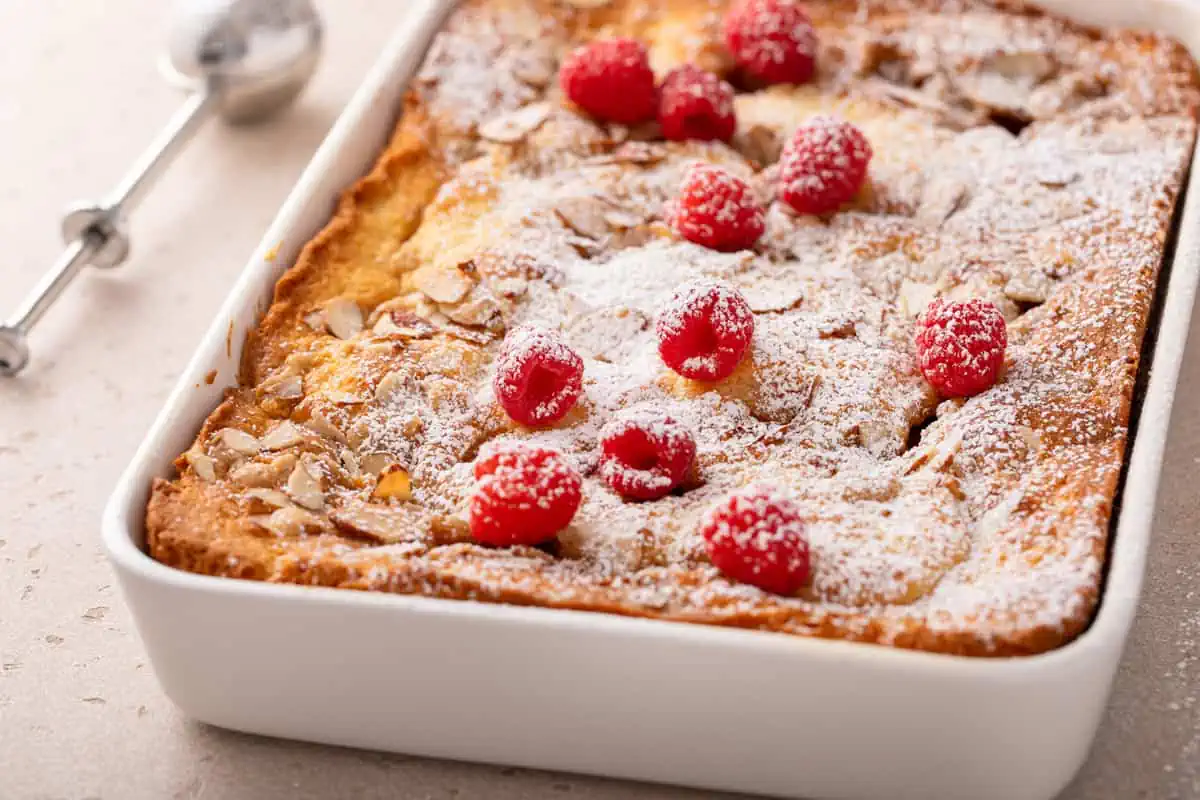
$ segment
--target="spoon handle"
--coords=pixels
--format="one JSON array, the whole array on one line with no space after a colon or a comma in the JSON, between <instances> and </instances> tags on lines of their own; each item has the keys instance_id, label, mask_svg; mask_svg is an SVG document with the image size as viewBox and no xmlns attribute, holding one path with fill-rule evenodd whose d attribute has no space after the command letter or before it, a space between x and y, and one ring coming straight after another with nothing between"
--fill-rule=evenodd
<instances>
[{"instance_id":1,"label":"spoon handle","mask_svg":"<svg viewBox=\"0 0 1200 800\"><path fill-rule=\"evenodd\" d=\"M125 176L100 204L75 206L63 219L62 229L67 248L7 321L0 328L0 376L14 376L27 365L29 358L27 339L29 332L61 295L86 264L109 269L125 261L129 251L129 240L124 228L124 217L144 196L215 110L219 99L219 86L211 80L205 87L191 95Z\"/></svg>"}]
</instances>

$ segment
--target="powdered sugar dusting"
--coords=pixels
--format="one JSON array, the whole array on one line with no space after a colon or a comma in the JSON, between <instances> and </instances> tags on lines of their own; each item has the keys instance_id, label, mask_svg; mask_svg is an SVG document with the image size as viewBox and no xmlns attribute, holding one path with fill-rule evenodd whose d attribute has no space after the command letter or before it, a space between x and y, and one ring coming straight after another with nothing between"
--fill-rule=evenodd
<instances>
[{"instance_id":1,"label":"powdered sugar dusting","mask_svg":"<svg viewBox=\"0 0 1200 800\"><path fill-rule=\"evenodd\" d=\"M437 333L400 345L370 328L329 346L342 367L304 376L306 394L358 375L369 398L330 414L357 458L378 456L412 474L412 505L461 521L471 500L480 453L516 444L555 449L581 475L582 504L552 550L484 548L463 540L385 547L306 544L357 569L352 586L665 616L981 654L1038 651L1079 632L1097 600L1112 500L1126 442L1129 395L1171 211L1194 134L1195 86L1173 72L1167 46L1113 47L1054 21L984 8L944 14L922 6L904 30L871 10L821 40L839 42L846 52L809 88L779 87L738 96L739 129L758 124L782 141L811 116L844 115L863 131L875 151L869 190L826 219L796 215L773 195L780 167L761 169L752 154L722 143L674 142L584 118L563 107L546 69L579 42L525 1L463 6L426 60L417 100L434 118L417 129L445 155L446 180L415 234L392 259L405 291L421 294L414 271L449 271L454 293L421 300ZM706 514L736 491L764 484L788 498L799 519L783 527L807 541L812 579L781 597L730 578L715 567L700 530ZM991 301L1007 321L1008 364L996 386L968 400L942 401L920 374L914 342L917 317L934 297ZM503 328L518 341L535 322L583 362L582 394L562 420L534 429L521 428L499 409L492 381ZM600 460L602 430L622 418L674 421L694 438L696 470L685 486L651 502L629 502L610 489ZM725 254L681 239L664 211L690 165L700 161L738 176L764 205L764 233L753 248ZM659 337L686 329L686 298L716 291L714 329L730 329L750 343L730 376L708 383L685 379L660 359ZM515 141L479 139L473 130L488 119L542 102L535 125ZM653 3L626 25L618 13L605 35L654 21ZM354 492L334 485L326 502L334 509ZM776 528L741 542L769 550ZM1020 121L1016 135L990 119ZM847 142L829 140L834 159Z\"/></svg>"}]
</instances>

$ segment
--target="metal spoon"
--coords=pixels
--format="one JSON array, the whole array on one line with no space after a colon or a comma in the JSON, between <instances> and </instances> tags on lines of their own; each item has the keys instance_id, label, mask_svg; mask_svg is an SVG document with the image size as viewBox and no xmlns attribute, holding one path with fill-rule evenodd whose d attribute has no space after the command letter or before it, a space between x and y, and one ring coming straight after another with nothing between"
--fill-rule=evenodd
<instances>
[{"instance_id":1,"label":"metal spoon","mask_svg":"<svg viewBox=\"0 0 1200 800\"><path fill-rule=\"evenodd\" d=\"M323 29L310 0L176 0L177 11L163 68L169 79L190 89L190 97L113 191L101 203L74 206L61 221L66 250L0 330L0 376L17 375L29 361L27 335L86 264L107 269L121 264L129 254L129 240L123 224L126 216L199 129L215 113L232 123L250 123L269 117L292 103L316 69Z\"/></svg>"}]
</instances>

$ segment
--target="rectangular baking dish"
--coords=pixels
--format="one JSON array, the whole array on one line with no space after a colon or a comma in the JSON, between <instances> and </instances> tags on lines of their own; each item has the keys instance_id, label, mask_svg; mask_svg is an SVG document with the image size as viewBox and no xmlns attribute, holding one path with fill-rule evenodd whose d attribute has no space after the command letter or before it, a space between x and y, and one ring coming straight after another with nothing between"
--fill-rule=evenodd
<instances>
[{"instance_id":1,"label":"rectangular baking dish","mask_svg":"<svg viewBox=\"0 0 1200 800\"><path fill-rule=\"evenodd\" d=\"M443 0L414 0L408 16L321 148L263 240L111 497L103 518L103 539L163 689L186 714L213 725L261 734L350 746L791 797L1040 800L1056 795L1082 764L1098 726L1140 593L1166 433L1200 269L1200 219L1193 171L1172 263L1164 266L1159 322L1147 338L1140 414L1120 501L1102 603L1090 629L1071 644L1040 656L1002 660L973 659L844 642L587 613L230 580L184 573L153 561L142 551L144 510L152 477L171 475L173 456L184 449L237 373L241 344L271 298L274 283L311 236L326 223L338 193L366 172L393 127L405 86L448 8ZM1050 0L1042 5L1088 22L1155 27L1181 37L1194 55L1200 51L1200 7L1182 1ZM215 367L218 381L201 380Z\"/></svg>"}]
</instances>

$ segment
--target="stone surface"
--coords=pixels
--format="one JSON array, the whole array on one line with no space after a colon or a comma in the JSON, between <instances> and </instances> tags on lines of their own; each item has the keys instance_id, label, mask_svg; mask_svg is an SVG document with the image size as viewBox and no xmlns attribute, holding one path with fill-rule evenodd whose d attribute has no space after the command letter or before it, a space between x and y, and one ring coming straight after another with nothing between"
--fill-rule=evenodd
<instances>
[{"instance_id":1,"label":"stone surface","mask_svg":"<svg viewBox=\"0 0 1200 800\"><path fill-rule=\"evenodd\" d=\"M609 781L316 747L227 733L184 720L157 686L99 543L98 520L105 498L287 191L381 47L405 4L326 0L320 5L329 27L327 54L313 86L289 115L260 130L207 129L154 191L132 221L134 255L121 271L86 275L41 325L32 343L35 363L20 380L0 383L0 761L0 798L106 798L439 798L700 798L698 793ZM165 4L152 0L108 4L46 0L0 5L0 195L0 240L6 244L0 310L11 308L58 252L57 218L68 202L101 196L172 112L180 98L157 77L154 60L165 34ZM1145 596L1107 715L1089 762L1063 797L1067 800L1174 799L1200 797L1200 497L1192 484L1200 459L1200 409L1188 402L1200 389L1200 342L1188 351L1168 448Z\"/></svg>"}]
</instances>

